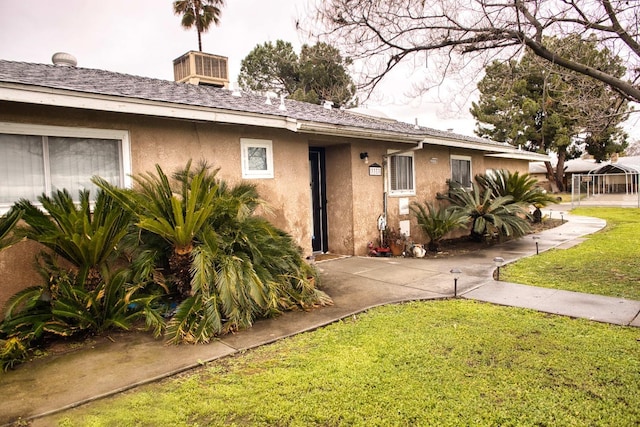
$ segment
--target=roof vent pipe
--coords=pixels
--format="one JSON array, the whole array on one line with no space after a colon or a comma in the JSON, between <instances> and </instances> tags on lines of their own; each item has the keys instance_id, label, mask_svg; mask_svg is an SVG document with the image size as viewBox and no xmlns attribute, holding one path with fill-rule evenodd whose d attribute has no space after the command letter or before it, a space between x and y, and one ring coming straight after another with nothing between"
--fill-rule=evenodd
<instances>
[{"instance_id":1,"label":"roof vent pipe","mask_svg":"<svg viewBox=\"0 0 640 427\"><path fill-rule=\"evenodd\" d=\"M62 52L56 52L52 57L52 63L57 66L66 66L73 67L77 66L77 59L72 55L68 53Z\"/></svg>"},{"instance_id":2,"label":"roof vent pipe","mask_svg":"<svg viewBox=\"0 0 640 427\"><path fill-rule=\"evenodd\" d=\"M280 97L280 104L278 108L278 109L282 111L286 111L287 110L284 99L285 98L284 95L281 94Z\"/></svg>"}]
</instances>

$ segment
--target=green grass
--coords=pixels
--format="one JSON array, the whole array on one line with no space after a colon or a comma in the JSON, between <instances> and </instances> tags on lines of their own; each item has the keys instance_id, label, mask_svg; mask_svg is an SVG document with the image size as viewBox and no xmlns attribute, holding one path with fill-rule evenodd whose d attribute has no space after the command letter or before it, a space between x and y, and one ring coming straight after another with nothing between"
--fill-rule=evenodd
<instances>
[{"instance_id":1,"label":"green grass","mask_svg":"<svg viewBox=\"0 0 640 427\"><path fill-rule=\"evenodd\" d=\"M209 364L197 372L149 386L67 412L60 421L61 426L403 426L409 425L468 426L560 425L567 426L635 426L640 422L640 333L637 329L566 318L525 310L462 300L448 300L381 307L326 327Z\"/></svg>"},{"instance_id":2,"label":"green grass","mask_svg":"<svg viewBox=\"0 0 640 427\"><path fill-rule=\"evenodd\" d=\"M640 426L640 331L636 328L622 327L463 300L447 300L380 307L353 318L233 357L214 362L196 372L144 387L67 412L57 418L60 426L385 426L426 425L449 426L535 426L553 425L574 426ZM640 299L640 253L636 242L640 232L640 209L579 208L573 214L601 217L609 222L607 228L576 248L546 252L520 261L503 269L506 280L594 293Z\"/></svg>"},{"instance_id":3,"label":"green grass","mask_svg":"<svg viewBox=\"0 0 640 427\"><path fill-rule=\"evenodd\" d=\"M579 208L572 211L574 215L598 217L607 221L607 227L600 232L588 236L586 241L575 247L564 250L554 249L529 258L522 259L501 269L501 279L510 282L596 294L640 300L640 209L630 208Z\"/></svg>"}]
</instances>

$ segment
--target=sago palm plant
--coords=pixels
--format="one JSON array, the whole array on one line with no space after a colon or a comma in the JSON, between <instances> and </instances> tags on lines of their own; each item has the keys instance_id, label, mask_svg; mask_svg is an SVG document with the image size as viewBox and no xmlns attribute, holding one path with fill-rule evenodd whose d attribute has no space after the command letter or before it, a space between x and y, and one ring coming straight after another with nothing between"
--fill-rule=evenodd
<instances>
[{"instance_id":1,"label":"sago palm plant","mask_svg":"<svg viewBox=\"0 0 640 427\"><path fill-rule=\"evenodd\" d=\"M557 203L557 200L551 195L545 192L542 188L536 187L537 180L527 173L523 174L506 170L497 170L483 175L478 175L474 178L482 189L491 191L494 197L507 196L512 196L512 203L521 203L526 206L532 205L538 207L543 207L553 203Z\"/></svg>"},{"instance_id":2,"label":"sago palm plant","mask_svg":"<svg viewBox=\"0 0 640 427\"><path fill-rule=\"evenodd\" d=\"M0 218L0 251L1 251L9 247L21 239L21 237L17 235L11 233L18 222L21 218L23 213L20 209L11 209L8 213Z\"/></svg>"},{"instance_id":3,"label":"sago palm plant","mask_svg":"<svg viewBox=\"0 0 640 427\"><path fill-rule=\"evenodd\" d=\"M529 224L525 218L527 213L522 204L514 203L512 196L505 196L495 197L491 191L481 189L476 183L472 183L472 189L468 190L455 183L451 183L448 194L437 196L441 199L448 200L454 209L464 213L471 218L471 236L474 240L481 241L497 233L499 237L520 237L526 234L530 229Z\"/></svg>"},{"instance_id":4,"label":"sago palm plant","mask_svg":"<svg viewBox=\"0 0 640 427\"><path fill-rule=\"evenodd\" d=\"M216 184L203 173L191 174L191 162L184 169L176 174L192 178L173 182L157 164L155 174L145 173L132 177L138 187L134 190L121 189L113 186L103 179L97 178L93 180L102 190L118 201L125 211L135 216L137 226L141 229L156 235L165 240L171 247L171 252L168 257L168 263L178 291L184 299L190 295L192 253L198 236L208 224L211 215L214 210L214 201L217 195Z\"/></svg>"},{"instance_id":5,"label":"sago palm plant","mask_svg":"<svg viewBox=\"0 0 640 427\"><path fill-rule=\"evenodd\" d=\"M433 203L427 202L421 204L417 202L413 202L410 208L417 219L418 224L422 230L429 238L428 249L435 252L439 251L441 242L445 235L457 229L465 228L469 224L470 218L464 211L450 207L445 207L441 206L435 207Z\"/></svg>"},{"instance_id":6,"label":"sago palm plant","mask_svg":"<svg viewBox=\"0 0 640 427\"><path fill-rule=\"evenodd\" d=\"M74 203L70 195L63 190L55 193L50 197L44 195L39 198L43 211L25 199L18 202L13 209L20 212L26 225L18 227L17 232L45 246L49 250L38 255L43 283L20 291L9 299L0 326L0 340L12 344L13 349L21 348L26 349L23 355L42 338L48 334L68 336L82 332L100 332L111 328L130 329L138 319L144 319L148 328L152 328L157 335L163 330L164 322L155 308L155 302L163 291L151 292L147 288L153 285L150 280L140 280L130 269L118 268L121 242L131 225L131 214L121 209L107 193L99 192L94 205L89 202L89 192L80 192L79 204ZM59 265L58 258L65 259L64 268ZM16 357L12 361L2 361L13 365Z\"/></svg>"},{"instance_id":7,"label":"sago palm plant","mask_svg":"<svg viewBox=\"0 0 640 427\"><path fill-rule=\"evenodd\" d=\"M95 180L96 184L119 201L123 207L135 215L137 226L145 232L140 236L148 253L158 253L168 246L167 265L170 278L177 283L181 301L167 325L166 338L170 343L189 342L207 342L215 335L250 326L255 319L295 307L305 308L317 304L330 303L329 299L312 285L313 269L303 260L300 252L290 237L263 219L254 216L256 208L263 205L254 185L243 183L230 187L216 176L218 172L203 163L192 169L190 161L185 167L173 174L171 179L157 166L157 175L146 174L133 178L138 186L132 190L118 189L101 180ZM157 246L158 241L148 234L163 238L165 246Z\"/></svg>"},{"instance_id":8,"label":"sago palm plant","mask_svg":"<svg viewBox=\"0 0 640 427\"><path fill-rule=\"evenodd\" d=\"M42 210L27 200L20 200L13 208L23 212L22 217L27 226L18 228L26 237L40 243L68 261L78 269L78 284L89 289L94 288L100 283L104 268L118 256L118 245L127 232L131 221L130 213L119 208L115 200L102 191L98 193L93 208L91 205L88 191L80 191L79 204L75 204L70 194L65 190L58 190L50 197L42 194L38 199L42 206Z\"/></svg>"}]
</instances>

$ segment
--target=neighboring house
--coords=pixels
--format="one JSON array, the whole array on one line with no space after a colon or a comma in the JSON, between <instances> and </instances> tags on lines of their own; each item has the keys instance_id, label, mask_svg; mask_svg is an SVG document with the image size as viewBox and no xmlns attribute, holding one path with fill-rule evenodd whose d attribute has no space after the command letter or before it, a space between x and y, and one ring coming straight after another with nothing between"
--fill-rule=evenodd
<instances>
[{"instance_id":1,"label":"neighboring house","mask_svg":"<svg viewBox=\"0 0 640 427\"><path fill-rule=\"evenodd\" d=\"M586 174L597 165L593 159L584 159L580 158L566 161L564 167L563 185L567 191L570 191L570 184L572 181L572 176L575 174ZM529 166L529 173L533 178L537 179L539 185L548 191L557 190L555 184L553 186L549 180L546 167L544 162L532 162Z\"/></svg>"},{"instance_id":2,"label":"neighboring house","mask_svg":"<svg viewBox=\"0 0 640 427\"><path fill-rule=\"evenodd\" d=\"M156 163L169 173L190 160L204 160L221 169L218 176L232 183L245 179L256 184L262 197L270 204L270 221L291 234L307 256L318 251L365 256L368 242L379 237L378 220L385 212L388 226L408 232L415 241L424 241L407 208L412 201L434 200L437 192L447 189L447 179L469 184L473 176L491 169L507 169L524 173L529 170L529 161L546 161L548 157L523 151L505 144L323 106L234 91L202 84L200 77L184 77L190 58L201 59L202 53L192 52L180 58L180 79L201 85L174 82L72 66L34 64L0 60L0 207L6 211L19 197L34 200L43 192L65 187L74 195L81 188L93 188L89 178L96 174L119 186L131 186L130 175L153 171ZM7 289L26 286L36 275L23 273L34 249L33 243L21 243L0 254L0 303L7 299Z\"/></svg>"},{"instance_id":3,"label":"neighboring house","mask_svg":"<svg viewBox=\"0 0 640 427\"><path fill-rule=\"evenodd\" d=\"M573 159L565 162L563 181L567 192L571 192L571 185L574 175L581 175L582 191L586 193L588 182L589 193L633 193L637 192L638 175L640 171L640 156L629 156L619 157L615 156L609 161L598 163L593 159L585 158ZM549 190L551 186L548 181L547 172L544 162L530 162L529 167L529 174L538 180L539 185Z\"/></svg>"}]
</instances>

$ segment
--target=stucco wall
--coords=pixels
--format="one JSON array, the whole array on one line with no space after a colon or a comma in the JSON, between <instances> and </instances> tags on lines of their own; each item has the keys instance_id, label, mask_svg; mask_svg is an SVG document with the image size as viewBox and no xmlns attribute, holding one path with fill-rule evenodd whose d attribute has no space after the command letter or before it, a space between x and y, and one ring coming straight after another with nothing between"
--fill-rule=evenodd
<instances>
[{"instance_id":1,"label":"stucco wall","mask_svg":"<svg viewBox=\"0 0 640 427\"><path fill-rule=\"evenodd\" d=\"M328 249L330 253L345 254L353 254L353 207L352 200L354 192L352 181L353 170L350 156L351 148L347 143L326 146L325 153L327 228L328 232ZM323 143L313 141L315 146Z\"/></svg>"},{"instance_id":2,"label":"stucco wall","mask_svg":"<svg viewBox=\"0 0 640 427\"><path fill-rule=\"evenodd\" d=\"M290 233L306 255L311 253L311 207L308 154L310 146L324 148L326 161L328 248L331 253L366 255L368 242L376 242L380 235L376 221L384 210L385 176L369 176L369 165L375 162L386 168L385 159L388 150L409 150L413 145L333 137L313 137L282 130L245 126L203 123L121 114L6 103L0 102L0 121L7 122L78 127L127 130L130 136L132 169L133 175L154 170L156 162L168 173L185 165L188 160L198 161L203 160L220 169L218 176L232 185L242 180L240 138L266 139L273 141L274 179L252 179L269 206L267 218L278 227ZM414 153L416 180L416 195L408 197L409 203L435 201L437 193L446 190L451 173L450 156L455 154L472 157L472 174L484 173L488 169L506 169L528 172L528 162L485 157L481 152L426 145ZM32 268L35 245L29 242L19 244L0 254L0 305L16 291L34 283L39 278ZM411 220L411 239L420 243L427 242L412 214L399 215L399 197L387 196L387 225L398 230L400 220ZM359 158L362 152L368 152L369 164Z\"/></svg>"},{"instance_id":3,"label":"stucco wall","mask_svg":"<svg viewBox=\"0 0 640 427\"><path fill-rule=\"evenodd\" d=\"M198 123L111 113L102 113L50 107L0 103L0 121L6 122L107 129L118 129L130 131L132 174L155 171L155 164L159 163L166 173L170 173L191 159L195 162L203 159L220 170L218 176L232 185L242 180L240 138L266 139L273 141L274 178L246 180L256 184L262 198L268 202L268 208L262 212L276 226L290 233L306 255L311 253L310 204L308 177L308 146L307 137L286 131L245 126ZM40 281L33 268L33 256L36 251L33 243L22 243L0 253L0 307L16 291Z\"/></svg>"}]
</instances>

